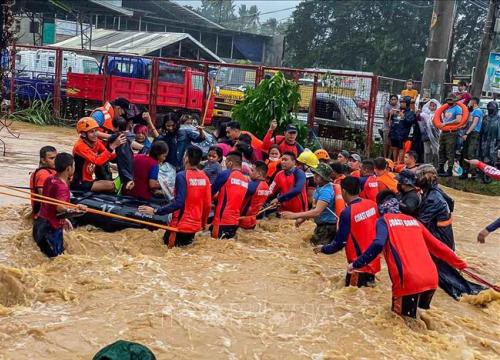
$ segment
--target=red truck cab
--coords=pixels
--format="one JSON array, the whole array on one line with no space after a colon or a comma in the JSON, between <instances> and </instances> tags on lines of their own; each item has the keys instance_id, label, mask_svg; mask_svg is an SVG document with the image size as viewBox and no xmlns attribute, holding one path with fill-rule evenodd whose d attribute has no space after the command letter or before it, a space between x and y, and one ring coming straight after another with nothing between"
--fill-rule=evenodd
<instances>
[{"instance_id":1,"label":"red truck cab","mask_svg":"<svg viewBox=\"0 0 500 360\"><path fill-rule=\"evenodd\" d=\"M119 97L124 97L134 104L139 105L149 105L152 68L152 60L143 58L122 56L109 56L108 61L108 73L106 99L104 99L104 93L105 79L102 60L99 74L91 74L69 73L67 81L67 96L74 99L95 100L102 102ZM204 73L191 68L161 61L159 69L156 103L158 113L164 113L171 111L190 114L199 119L203 116L203 93ZM214 100L212 96L208 103L207 115L205 121L206 125L211 125Z\"/></svg>"}]
</instances>

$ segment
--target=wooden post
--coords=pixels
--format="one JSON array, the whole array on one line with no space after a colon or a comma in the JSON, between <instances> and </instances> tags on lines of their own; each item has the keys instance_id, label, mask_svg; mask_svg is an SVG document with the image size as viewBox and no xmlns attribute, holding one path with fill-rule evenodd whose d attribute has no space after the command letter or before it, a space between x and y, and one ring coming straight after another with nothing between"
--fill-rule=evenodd
<instances>
[{"instance_id":1,"label":"wooden post","mask_svg":"<svg viewBox=\"0 0 500 360\"><path fill-rule=\"evenodd\" d=\"M151 117L154 124L157 124L156 118L157 106L157 95L159 71L159 65L160 63L159 58L155 57L152 63L152 70L150 82L150 91L149 108L149 112Z\"/></svg>"}]
</instances>

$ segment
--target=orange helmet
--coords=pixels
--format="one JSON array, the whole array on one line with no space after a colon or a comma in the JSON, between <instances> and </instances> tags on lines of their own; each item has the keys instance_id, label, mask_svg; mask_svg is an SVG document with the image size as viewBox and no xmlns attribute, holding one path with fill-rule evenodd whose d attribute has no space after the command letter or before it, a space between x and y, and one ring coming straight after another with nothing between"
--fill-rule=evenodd
<instances>
[{"instance_id":1,"label":"orange helmet","mask_svg":"<svg viewBox=\"0 0 500 360\"><path fill-rule=\"evenodd\" d=\"M394 169L395 164L393 160L386 158L387 166L392 172Z\"/></svg>"},{"instance_id":2,"label":"orange helmet","mask_svg":"<svg viewBox=\"0 0 500 360\"><path fill-rule=\"evenodd\" d=\"M330 160L330 157L327 151L323 149L318 149L320 150L316 150L314 153L318 159L319 160Z\"/></svg>"},{"instance_id":3,"label":"orange helmet","mask_svg":"<svg viewBox=\"0 0 500 360\"><path fill-rule=\"evenodd\" d=\"M77 123L76 128L78 133L87 132L93 129L99 128L99 126L96 120L91 117L82 117Z\"/></svg>"}]
</instances>

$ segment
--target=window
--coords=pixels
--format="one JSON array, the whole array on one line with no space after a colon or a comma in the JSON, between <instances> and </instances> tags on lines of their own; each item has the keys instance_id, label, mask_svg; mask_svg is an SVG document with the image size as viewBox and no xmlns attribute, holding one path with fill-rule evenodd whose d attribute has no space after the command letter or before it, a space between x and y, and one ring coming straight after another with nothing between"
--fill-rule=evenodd
<instances>
[{"instance_id":1,"label":"window","mask_svg":"<svg viewBox=\"0 0 500 360\"><path fill-rule=\"evenodd\" d=\"M183 84L184 82L184 69L183 69L179 67L171 66L160 63L159 76L159 81L174 83L179 84Z\"/></svg>"},{"instance_id":2,"label":"window","mask_svg":"<svg viewBox=\"0 0 500 360\"><path fill-rule=\"evenodd\" d=\"M203 91L203 76L197 75L192 75L192 77L193 89L196 90Z\"/></svg>"},{"instance_id":3,"label":"window","mask_svg":"<svg viewBox=\"0 0 500 360\"><path fill-rule=\"evenodd\" d=\"M48 67L54 67L55 61L55 57L53 56L49 56L48 59Z\"/></svg>"},{"instance_id":4,"label":"window","mask_svg":"<svg viewBox=\"0 0 500 360\"><path fill-rule=\"evenodd\" d=\"M98 74L99 72L99 68L97 63L93 61L89 60L83 60L83 72L86 74Z\"/></svg>"}]
</instances>

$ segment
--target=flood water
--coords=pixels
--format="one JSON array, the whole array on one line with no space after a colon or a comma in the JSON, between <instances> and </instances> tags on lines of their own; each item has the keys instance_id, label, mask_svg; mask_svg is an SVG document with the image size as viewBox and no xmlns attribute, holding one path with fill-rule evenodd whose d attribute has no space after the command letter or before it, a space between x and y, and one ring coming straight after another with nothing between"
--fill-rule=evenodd
<instances>
[{"instance_id":1,"label":"flood water","mask_svg":"<svg viewBox=\"0 0 500 360\"><path fill-rule=\"evenodd\" d=\"M219 241L200 235L192 247L168 250L162 243L162 231L128 230L115 233L105 233L95 229L81 228L65 235L66 254L50 261L41 253L32 240L28 206L25 202L0 196L0 359L89 359L102 347L119 339L139 342L149 347L159 359L496 359L500 356L500 294L490 291L457 302L438 289L431 307L419 320L405 320L390 312L390 283L384 263L375 288L343 288L346 262L344 252L332 256L314 255L307 242L314 225L308 222L297 230L290 221L264 220L255 231L239 232L237 240ZM500 235L492 233L484 245L476 243L477 232L500 214L500 199L447 190L455 200L454 226L458 252L480 275L494 283L499 284ZM36 168L38 148L49 143L62 150L70 150L77 133L70 129L14 124L22 138L13 140L0 131L0 137L7 142L7 157L0 157L0 183L26 186L28 173Z\"/></svg>"}]
</instances>

